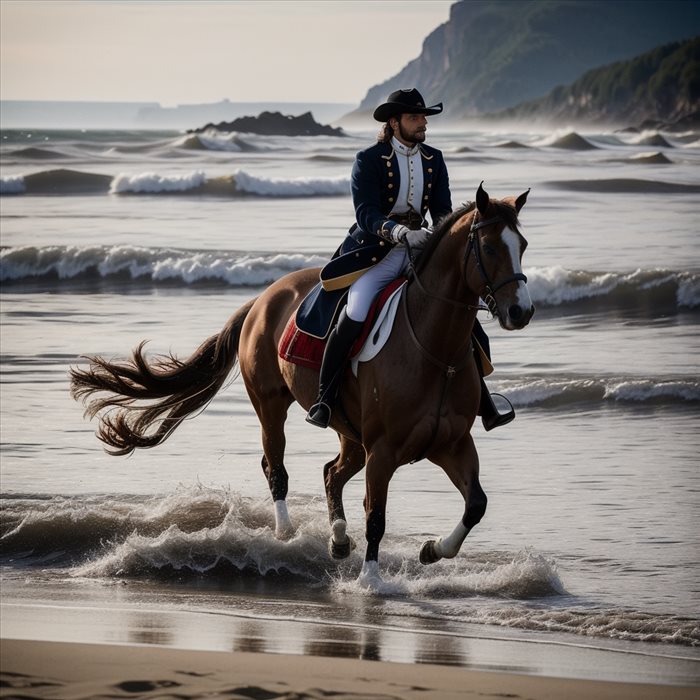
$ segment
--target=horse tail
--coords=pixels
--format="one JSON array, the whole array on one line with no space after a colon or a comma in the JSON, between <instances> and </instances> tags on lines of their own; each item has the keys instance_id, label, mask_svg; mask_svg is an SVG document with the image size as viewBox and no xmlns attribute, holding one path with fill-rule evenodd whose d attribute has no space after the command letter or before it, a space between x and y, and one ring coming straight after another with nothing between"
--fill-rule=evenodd
<instances>
[{"instance_id":1,"label":"horse tail","mask_svg":"<svg viewBox=\"0 0 700 700\"><path fill-rule=\"evenodd\" d=\"M205 340L186 361L181 361L171 354L148 359L144 355L145 340L136 347L130 360L123 362L111 362L99 356L89 356L90 365L88 369L70 368L71 396L86 405L85 416L91 418L106 409L113 410L100 416L97 437L108 446L107 452L114 455L128 455L138 448L149 448L160 444L166 440L185 418L206 406L219 390L237 362L241 328L255 300L253 299L240 308L229 320L221 332ZM108 392L106 397L90 398L98 392ZM157 430L149 432L154 424L158 424Z\"/></svg>"}]
</instances>

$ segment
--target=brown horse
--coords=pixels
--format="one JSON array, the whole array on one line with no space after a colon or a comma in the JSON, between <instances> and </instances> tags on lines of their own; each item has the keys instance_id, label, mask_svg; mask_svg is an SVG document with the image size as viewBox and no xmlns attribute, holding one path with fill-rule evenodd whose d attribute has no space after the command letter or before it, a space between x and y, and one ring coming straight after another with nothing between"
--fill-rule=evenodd
<instances>
[{"instance_id":1,"label":"brown horse","mask_svg":"<svg viewBox=\"0 0 700 700\"><path fill-rule=\"evenodd\" d=\"M456 556L468 532L482 519L488 500L479 483L479 461L470 431L480 403L480 383L470 336L481 296L504 328L511 330L526 327L534 311L520 264L527 243L518 230L518 214L530 191L501 201L491 200L480 184L474 204L462 207L440 224L403 294L402 307L386 345L373 360L360 364L357 379L348 372L340 391L342 410L333 411L332 427L340 437L340 453L324 466L324 474L331 529L330 552L336 558L348 557L353 543L347 534L342 495L346 482L366 466L365 508L367 549L360 580L366 587L379 584L378 551L385 528L385 509L389 482L398 466L426 457L443 469L465 499L464 517L449 536L424 543L419 558L425 564ZM115 363L93 356L89 369L72 369L72 395L77 399L86 399L96 392L108 392L105 398L91 398L85 413L91 417L106 408L119 409L102 415L97 435L117 455L162 443L186 417L207 404L218 391L238 360L245 385L262 427L263 452L262 465L275 504L276 532L281 539L294 533L286 508L288 477L284 464L285 439L284 426L290 405L296 400L307 410L316 397L319 375L313 370L288 363L278 356L278 345L286 323L318 279L319 269L305 269L283 277L234 314L220 333L207 339L186 362L171 356L146 359L141 343L129 362Z\"/></svg>"}]
</instances>

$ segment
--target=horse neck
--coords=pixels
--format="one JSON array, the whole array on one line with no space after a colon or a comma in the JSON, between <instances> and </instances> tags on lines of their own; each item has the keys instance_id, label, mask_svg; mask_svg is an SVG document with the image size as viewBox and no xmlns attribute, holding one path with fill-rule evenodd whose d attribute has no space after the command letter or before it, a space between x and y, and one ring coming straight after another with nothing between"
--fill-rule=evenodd
<instances>
[{"instance_id":1,"label":"horse neck","mask_svg":"<svg viewBox=\"0 0 700 700\"><path fill-rule=\"evenodd\" d=\"M407 292L407 302L412 322L417 333L428 349L448 362L456 357L448 357L450 348L455 353L463 352L470 341L478 304L478 295L468 287L463 277L463 265L466 241L458 234L447 233L434 250L429 260L420 272L420 282L427 295L416 283L409 285ZM452 300L458 304L449 303L443 299Z\"/></svg>"}]
</instances>

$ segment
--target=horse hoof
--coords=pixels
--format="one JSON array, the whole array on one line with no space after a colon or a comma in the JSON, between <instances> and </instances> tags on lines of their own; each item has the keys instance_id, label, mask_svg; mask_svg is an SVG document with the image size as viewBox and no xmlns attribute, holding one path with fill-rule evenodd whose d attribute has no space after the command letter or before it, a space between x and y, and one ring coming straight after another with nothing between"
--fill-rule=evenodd
<instances>
[{"instance_id":1,"label":"horse hoof","mask_svg":"<svg viewBox=\"0 0 700 700\"><path fill-rule=\"evenodd\" d=\"M437 553L435 547L436 542L433 540L428 540L422 546L419 557L421 563L425 565L434 563L440 560L441 558Z\"/></svg>"},{"instance_id":2,"label":"horse hoof","mask_svg":"<svg viewBox=\"0 0 700 700\"><path fill-rule=\"evenodd\" d=\"M333 559L340 560L348 558L352 550L356 548L355 541L347 535L345 543L336 543L333 538L330 539L329 544L329 550L330 554Z\"/></svg>"}]
</instances>

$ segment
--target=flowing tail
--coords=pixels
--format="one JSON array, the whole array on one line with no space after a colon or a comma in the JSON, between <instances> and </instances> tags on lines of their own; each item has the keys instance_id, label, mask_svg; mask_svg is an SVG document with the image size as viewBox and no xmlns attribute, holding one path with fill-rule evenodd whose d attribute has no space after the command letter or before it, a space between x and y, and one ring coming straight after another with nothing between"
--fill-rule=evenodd
<instances>
[{"instance_id":1,"label":"flowing tail","mask_svg":"<svg viewBox=\"0 0 700 700\"><path fill-rule=\"evenodd\" d=\"M110 362L100 357L86 357L91 362L88 369L70 368L71 396L86 404L85 416L91 418L106 409L117 409L100 416L97 437L108 446L107 452L114 455L128 455L138 448L151 448L164 442L186 417L206 406L219 390L237 362L241 328L255 300L248 302L233 315L219 334L210 337L184 362L171 355L159 356L149 361L144 355L145 340L133 351L131 360L122 363ZM107 397L91 398L97 392L108 392ZM149 428L158 423L157 429L149 434Z\"/></svg>"}]
</instances>

